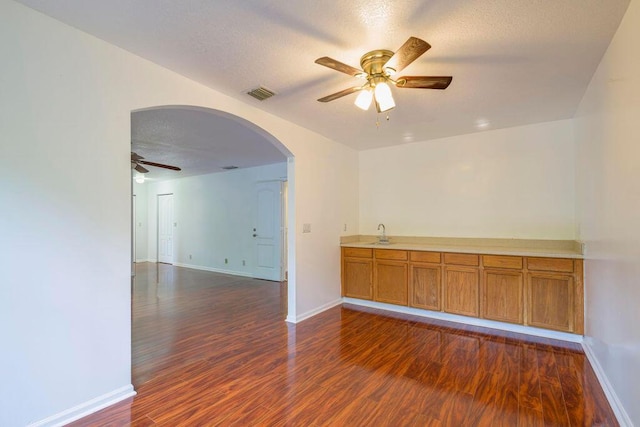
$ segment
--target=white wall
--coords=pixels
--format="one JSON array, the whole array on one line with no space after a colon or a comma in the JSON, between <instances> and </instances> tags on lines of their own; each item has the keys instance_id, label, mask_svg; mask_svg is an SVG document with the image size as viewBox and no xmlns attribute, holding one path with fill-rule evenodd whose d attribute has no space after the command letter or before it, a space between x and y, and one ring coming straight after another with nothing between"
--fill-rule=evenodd
<instances>
[{"instance_id":1,"label":"white wall","mask_svg":"<svg viewBox=\"0 0 640 427\"><path fill-rule=\"evenodd\" d=\"M640 144L638 127L640 120L640 51L637 45L640 38L640 2L633 0L613 40L593 77L575 118L575 132L577 143L577 211L581 238L586 242L585 282L586 288L586 342L606 374L625 410L636 425L640 425L640 282Z\"/></svg>"},{"instance_id":2,"label":"white wall","mask_svg":"<svg viewBox=\"0 0 640 427\"><path fill-rule=\"evenodd\" d=\"M339 239L344 222L353 230L357 229L357 154L350 149L252 106L232 99L9 0L0 0L0 55L3 64L0 76L0 206L0 232L4 249L0 264L0 327L4 351L0 352L0 366L4 367L0 389L0 425L20 426L52 416L64 419L64 410L82 410L91 399L119 398L131 391L130 281L131 231L130 115L133 110L162 105L194 105L224 111L250 121L281 142L296 158L289 165L288 179L292 190L290 258L295 267L289 269L290 288L296 299L289 304L292 320L339 299L340 293ZM301 235L302 222L313 222L313 232Z\"/></svg>"},{"instance_id":3,"label":"white wall","mask_svg":"<svg viewBox=\"0 0 640 427\"><path fill-rule=\"evenodd\" d=\"M225 272L251 276L255 269L255 248L251 228L255 226L256 212L254 187L257 181L285 180L287 175L287 162L276 164L158 182L148 182L149 228L149 258L157 261L157 195L162 194L174 194L174 221L177 225L174 230L174 263L213 269ZM242 260L247 261L243 267ZM228 264L223 261L227 258Z\"/></svg>"},{"instance_id":4,"label":"white wall","mask_svg":"<svg viewBox=\"0 0 640 427\"><path fill-rule=\"evenodd\" d=\"M388 235L550 239L574 239L574 146L571 122L567 120L483 132L360 152L359 170L360 190L360 234L375 234L378 223L385 223Z\"/></svg>"},{"instance_id":5,"label":"white wall","mask_svg":"<svg viewBox=\"0 0 640 427\"><path fill-rule=\"evenodd\" d=\"M147 190L149 186L144 183L138 183L134 181L133 184L133 191L135 196L134 200L136 204L135 212L136 216L133 226L135 227L136 234L135 251L135 262L144 262L149 260L148 243L148 232L149 228L148 215L148 209Z\"/></svg>"}]
</instances>

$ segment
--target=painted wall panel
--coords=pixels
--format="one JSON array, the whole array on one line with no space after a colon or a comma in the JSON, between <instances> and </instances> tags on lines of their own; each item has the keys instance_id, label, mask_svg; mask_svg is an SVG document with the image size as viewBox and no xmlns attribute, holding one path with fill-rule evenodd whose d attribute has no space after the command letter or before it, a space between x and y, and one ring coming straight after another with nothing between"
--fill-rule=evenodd
<instances>
[{"instance_id":1,"label":"painted wall panel","mask_svg":"<svg viewBox=\"0 0 640 427\"><path fill-rule=\"evenodd\" d=\"M389 235L550 239L574 239L574 177L575 171L574 146L571 122L567 120L484 132L361 152L359 169L360 191L360 234L375 234L378 223L385 223Z\"/></svg>"},{"instance_id":2,"label":"painted wall panel","mask_svg":"<svg viewBox=\"0 0 640 427\"><path fill-rule=\"evenodd\" d=\"M586 245L585 278L586 328L586 342L601 366L631 421L640 426L640 382L640 309L640 223L637 216L640 211L640 147L638 135L638 121L640 117L640 53L637 48L637 42L640 38L640 2L632 1L617 32L591 81L574 119L577 155L577 228Z\"/></svg>"}]
</instances>

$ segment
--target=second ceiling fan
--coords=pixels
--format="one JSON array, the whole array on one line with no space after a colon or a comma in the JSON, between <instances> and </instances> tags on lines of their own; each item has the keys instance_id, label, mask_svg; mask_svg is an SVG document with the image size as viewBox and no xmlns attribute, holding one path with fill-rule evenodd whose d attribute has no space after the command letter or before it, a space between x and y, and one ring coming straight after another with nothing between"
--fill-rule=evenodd
<instances>
[{"instance_id":1,"label":"second ceiling fan","mask_svg":"<svg viewBox=\"0 0 640 427\"><path fill-rule=\"evenodd\" d=\"M373 100L379 113L392 109L395 105L390 88L390 84L399 88L428 89L446 89L452 81L452 76L402 76L394 79L395 74L399 72L423 54L431 47L427 42L415 37L410 37L395 53L388 50L375 50L367 53L361 57L360 63L362 70L353 67L328 57L317 58L316 63L355 77L366 79L364 84L346 89L319 99L320 102L328 102L356 92L360 92L355 104L366 111Z\"/></svg>"},{"instance_id":2,"label":"second ceiling fan","mask_svg":"<svg viewBox=\"0 0 640 427\"><path fill-rule=\"evenodd\" d=\"M169 165L143 160L145 158L134 152L131 152L131 163L132 169L134 169L138 172L143 174L149 172L149 170L142 166L142 164L176 171L181 171L180 167Z\"/></svg>"}]
</instances>

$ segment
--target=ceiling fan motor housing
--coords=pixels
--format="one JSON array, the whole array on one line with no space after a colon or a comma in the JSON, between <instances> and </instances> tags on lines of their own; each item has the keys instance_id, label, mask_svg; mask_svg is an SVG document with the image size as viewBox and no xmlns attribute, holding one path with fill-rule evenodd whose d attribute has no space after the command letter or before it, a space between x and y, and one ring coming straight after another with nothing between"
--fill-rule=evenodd
<instances>
[{"instance_id":1,"label":"ceiling fan motor housing","mask_svg":"<svg viewBox=\"0 0 640 427\"><path fill-rule=\"evenodd\" d=\"M394 52L387 50L376 50L369 52L362 56L360 62L362 68L367 75L366 77L372 87L373 86L381 81L389 80L387 71L384 66L394 54Z\"/></svg>"}]
</instances>

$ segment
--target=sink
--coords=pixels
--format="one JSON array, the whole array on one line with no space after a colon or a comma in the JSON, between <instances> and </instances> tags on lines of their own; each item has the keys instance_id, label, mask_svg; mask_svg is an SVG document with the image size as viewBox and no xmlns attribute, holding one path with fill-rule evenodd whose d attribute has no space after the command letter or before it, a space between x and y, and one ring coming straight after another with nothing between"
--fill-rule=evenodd
<instances>
[{"instance_id":1,"label":"sink","mask_svg":"<svg viewBox=\"0 0 640 427\"><path fill-rule=\"evenodd\" d=\"M387 241L388 242L383 242L378 241L371 243L374 245L387 246L392 245L392 243Z\"/></svg>"}]
</instances>

